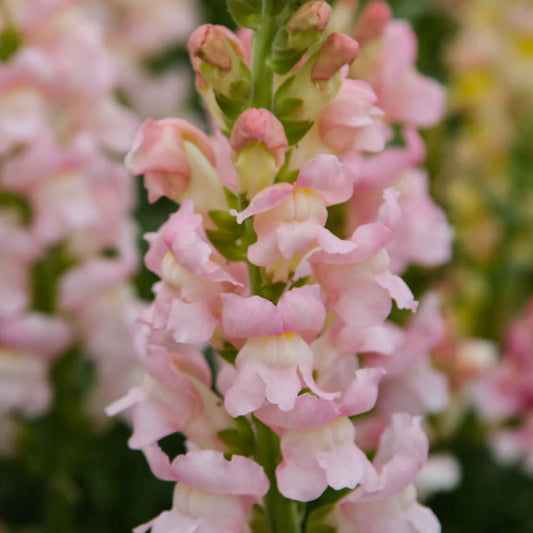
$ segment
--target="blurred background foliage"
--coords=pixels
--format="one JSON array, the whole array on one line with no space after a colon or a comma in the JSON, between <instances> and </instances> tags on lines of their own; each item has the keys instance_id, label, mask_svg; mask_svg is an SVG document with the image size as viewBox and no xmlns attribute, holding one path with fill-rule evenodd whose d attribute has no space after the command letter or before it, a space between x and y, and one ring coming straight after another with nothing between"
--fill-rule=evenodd
<instances>
[{"instance_id":1,"label":"blurred background foliage","mask_svg":"<svg viewBox=\"0 0 533 533\"><path fill-rule=\"evenodd\" d=\"M106 428L93 428L84 413L83 406L93 378L93 370L80 351L74 348L55 364L51 374L56 393L52 408L46 415L25 425L20 444L22 452L17 460L0 459L0 517L10 525L8 531L15 533L44 533L125 532L170 506L172 485L153 478L141 453L129 450L126 444L130 431L125 423L111 421ZM467 416L456 436L438 446L457 455L463 467L463 482L457 490L434 496L428 503L438 515L445 533L527 533L533 531L533 481L513 468L505 468L495 462L483 443L483 431L473 416ZM457 23L437 0L389 0L396 17L410 20L419 38L418 68L424 73L446 83L450 80L445 61L445 49L457 30ZM504 321L503 310L516 309L533 291L533 277L531 266L518 272L507 259L507 254L501 253L502 260L491 263L487 280L493 286L481 304L485 312L474 321L471 333L498 340ZM512 199L519 200L525 189L533 191L532 124L520 124L523 131L518 145L514 147L509 176L512 186ZM438 127L424 134L428 146L428 169L438 192L440 171L447 156L444 139L453 139L462 117L452 114ZM143 187L139 181L139 204L135 215L141 228L139 242L143 255L147 246L141 237L143 232L156 230L176 207L165 198L149 206ZM172 49L150 60L148 67L157 72L188 63L184 49ZM205 21L234 27L223 0L202 0ZM508 203L499 207L507 236L524 230L513 206ZM415 294L444 275L442 271L434 273L416 271L407 273L407 281L415 281ZM144 268L136 278L137 289L144 299L150 299L154 276ZM178 438L164 444L177 452L184 446ZM47 278L54 265L41 265ZM199 104L191 91L191 103L200 111Z\"/></svg>"}]
</instances>

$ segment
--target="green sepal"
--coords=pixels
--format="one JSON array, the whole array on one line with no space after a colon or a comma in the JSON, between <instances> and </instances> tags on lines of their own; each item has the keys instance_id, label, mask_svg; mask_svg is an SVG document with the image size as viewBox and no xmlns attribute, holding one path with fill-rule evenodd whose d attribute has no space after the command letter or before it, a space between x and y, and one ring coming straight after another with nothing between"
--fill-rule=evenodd
<instances>
[{"instance_id":1,"label":"green sepal","mask_svg":"<svg viewBox=\"0 0 533 533\"><path fill-rule=\"evenodd\" d=\"M242 416L234 419L235 427L219 431L217 435L220 439L228 448L230 453L236 455L250 456L254 454L255 450L255 438L250 423L246 417Z\"/></svg>"},{"instance_id":2,"label":"green sepal","mask_svg":"<svg viewBox=\"0 0 533 533\"><path fill-rule=\"evenodd\" d=\"M240 207L238 197L231 190L226 187L224 187L224 192L226 199L228 207L228 209L234 209L238 211Z\"/></svg>"},{"instance_id":3,"label":"green sepal","mask_svg":"<svg viewBox=\"0 0 533 533\"><path fill-rule=\"evenodd\" d=\"M222 349L218 349L217 352L221 357L229 363L233 365L235 364L235 361L238 354L238 350L233 345L226 341L225 341Z\"/></svg>"},{"instance_id":4,"label":"green sepal","mask_svg":"<svg viewBox=\"0 0 533 533\"><path fill-rule=\"evenodd\" d=\"M234 261L234 262L246 260L246 248L244 245L236 243L235 241L237 237L234 233L226 230L206 230L207 235L214 247L218 250L221 255L230 261Z\"/></svg>"},{"instance_id":5,"label":"green sepal","mask_svg":"<svg viewBox=\"0 0 533 533\"><path fill-rule=\"evenodd\" d=\"M303 104L303 100L299 98L287 97L276 100L275 105L275 110L276 116L281 117L289 117L295 113Z\"/></svg>"},{"instance_id":6,"label":"green sepal","mask_svg":"<svg viewBox=\"0 0 533 533\"><path fill-rule=\"evenodd\" d=\"M19 48L21 44L21 38L20 34L15 27L11 25L7 25L0 34L0 62L6 62L16 53Z\"/></svg>"},{"instance_id":7,"label":"green sepal","mask_svg":"<svg viewBox=\"0 0 533 533\"><path fill-rule=\"evenodd\" d=\"M208 212L211 219L219 229L231 232L233 235L238 236L242 235L243 231L243 226L238 223L235 216L226 210L212 210Z\"/></svg>"},{"instance_id":8,"label":"green sepal","mask_svg":"<svg viewBox=\"0 0 533 533\"><path fill-rule=\"evenodd\" d=\"M325 524L324 521L334 508L335 506L334 504L330 504L312 510L309 514L305 531L307 533L336 533L336 528L332 526Z\"/></svg>"},{"instance_id":9,"label":"green sepal","mask_svg":"<svg viewBox=\"0 0 533 533\"><path fill-rule=\"evenodd\" d=\"M219 92L215 91L214 93L216 101L219 107L223 113L230 121L234 122L242 113L246 108L248 104L248 100L245 100L230 98L226 96Z\"/></svg>"},{"instance_id":10,"label":"green sepal","mask_svg":"<svg viewBox=\"0 0 533 533\"><path fill-rule=\"evenodd\" d=\"M230 13L238 25L247 28L255 29L260 18L262 10L262 0L228 0L227 3Z\"/></svg>"},{"instance_id":11,"label":"green sepal","mask_svg":"<svg viewBox=\"0 0 533 533\"><path fill-rule=\"evenodd\" d=\"M270 528L269 521L264 508L255 503L252 509L252 515L250 523L251 533L270 533Z\"/></svg>"},{"instance_id":12,"label":"green sepal","mask_svg":"<svg viewBox=\"0 0 533 533\"><path fill-rule=\"evenodd\" d=\"M286 284L282 282L277 282L279 283L274 283L263 285L260 290L262 296L275 304L277 304L278 301L286 287Z\"/></svg>"},{"instance_id":13,"label":"green sepal","mask_svg":"<svg viewBox=\"0 0 533 533\"><path fill-rule=\"evenodd\" d=\"M282 124L283 124L289 145L293 145L302 139L312 126L314 121L309 121L285 120L281 119Z\"/></svg>"}]
</instances>

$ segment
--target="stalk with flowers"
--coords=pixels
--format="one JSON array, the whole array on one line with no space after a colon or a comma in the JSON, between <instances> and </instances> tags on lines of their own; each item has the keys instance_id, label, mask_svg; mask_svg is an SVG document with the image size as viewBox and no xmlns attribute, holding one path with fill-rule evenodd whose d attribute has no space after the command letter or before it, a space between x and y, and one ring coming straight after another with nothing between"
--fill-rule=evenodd
<instances>
[{"instance_id":1,"label":"stalk with flowers","mask_svg":"<svg viewBox=\"0 0 533 533\"><path fill-rule=\"evenodd\" d=\"M128 409L134 426L129 446L143 451L155 476L176 483L172 508L135 531L242 532L345 532L440 531L439 523L431 511L417 502L413 480L427 460L428 444L423 415L443 409L448 399L446 379L430 365L429 355L444 333L435 295L425 298L416 317L404 328L387 320L393 306L415 312L419 304L399 274L412 261L431 267L448 259L451 232L441 211L428 196L426 175L418 168L425 150L417 129L436 122L445 107L441 86L415 72L416 42L407 24L393 20L385 2L372 1L349 26L349 3L341 2L334 14L324 1L228 0L228 7L242 29L236 34L221 26L203 25L192 34L188 47L198 90L209 113L214 132L211 138L183 119L147 120L140 128L126 162L133 174L143 174L151 202L165 195L181 206L157 232L148 234L147 267L162 279L154 287L155 300L139 317L133 332L137 356L146 371L144 381L107 409L111 415ZM157 442L176 431L187 438L187 453L169 459ZM344 25L359 41L333 28Z\"/></svg>"}]
</instances>

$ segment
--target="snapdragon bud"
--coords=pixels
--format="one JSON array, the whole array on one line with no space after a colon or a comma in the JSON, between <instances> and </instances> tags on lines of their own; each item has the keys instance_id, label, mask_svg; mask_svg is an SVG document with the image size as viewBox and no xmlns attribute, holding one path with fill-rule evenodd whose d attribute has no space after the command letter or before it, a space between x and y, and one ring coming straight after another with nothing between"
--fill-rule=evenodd
<instances>
[{"instance_id":1,"label":"snapdragon bud","mask_svg":"<svg viewBox=\"0 0 533 533\"><path fill-rule=\"evenodd\" d=\"M312 1L304 4L289 20L287 25L280 28L273 43L273 51L271 59L271 68L278 74L285 74L291 70L300 60L310 47L319 41L324 30L325 30L329 20L331 8L327 2L321 1Z\"/></svg>"},{"instance_id":2,"label":"snapdragon bud","mask_svg":"<svg viewBox=\"0 0 533 533\"><path fill-rule=\"evenodd\" d=\"M250 199L261 190L272 184L273 180L285 161L285 153L288 147L288 142L282 125L272 113L265 109L256 109L252 108L243 113L236 121L231 134L230 143L234 153L233 157L238 176L239 188Z\"/></svg>"},{"instance_id":3,"label":"snapdragon bud","mask_svg":"<svg viewBox=\"0 0 533 533\"><path fill-rule=\"evenodd\" d=\"M392 17L392 12L390 6L384 0L372 0L362 11L358 18L354 31L354 36L357 41L362 44L377 38L381 36L385 27L390 21Z\"/></svg>"},{"instance_id":4,"label":"snapdragon bud","mask_svg":"<svg viewBox=\"0 0 533 533\"><path fill-rule=\"evenodd\" d=\"M149 193L149 201L153 202L163 196L179 202L185 197L193 198L197 211L202 212L212 209L218 209L225 206L225 198L221 182L214 169L216 162L215 153L206 135L196 127L181 119L165 119L158 121L147 119L136 134L132 149L126 157L126 165L133 174L144 174L145 185ZM210 191L209 195L205 194L206 189Z\"/></svg>"},{"instance_id":5,"label":"snapdragon bud","mask_svg":"<svg viewBox=\"0 0 533 533\"><path fill-rule=\"evenodd\" d=\"M350 65L356 59L359 50L359 46L357 42L346 35L341 33L331 33L328 37L320 49L314 62L311 73L311 79L315 82L329 82L338 72L344 65Z\"/></svg>"},{"instance_id":6,"label":"snapdragon bud","mask_svg":"<svg viewBox=\"0 0 533 533\"><path fill-rule=\"evenodd\" d=\"M250 72L248 67L245 63L245 53L241 42L231 31L222 26L206 24L200 27L193 33L188 42L188 49L192 65L197 75L196 84L210 111L221 129L226 129L232 118L244 108L250 95Z\"/></svg>"},{"instance_id":7,"label":"snapdragon bud","mask_svg":"<svg viewBox=\"0 0 533 533\"><path fill-rule=\"evenodd\" d=\"M349 65L356 59L359 48L357 41L342 33L331 33L317 52L310 57L297 73L286 81L277 91L275 97L275 112L284 125L291 144L297 142L305 133L322 109L334 98L342 83L342 79L339 71L345 65Z\"/></svg>"}]
</instances>

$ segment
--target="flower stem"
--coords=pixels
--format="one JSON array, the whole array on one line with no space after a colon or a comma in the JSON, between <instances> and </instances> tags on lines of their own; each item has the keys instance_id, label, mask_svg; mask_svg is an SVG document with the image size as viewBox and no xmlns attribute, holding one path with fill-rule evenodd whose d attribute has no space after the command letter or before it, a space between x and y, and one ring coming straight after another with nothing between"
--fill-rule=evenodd
<instances>
[{"instance_id":1,"label":"flower stem","mask_svg":"<svg viewBox=\"0 0 533 533\"><path fill-rule=\"evenodd\" d=\"M256 108L263 108L271 110L272 106L274 74L268 63L268 57L272 49L272 45L276 32L275 17L273 13L273 0L263 0L263 7L261 24L256 33L252 62L252 106Z\"/></svg>"},{"instance_id":2,"label":"flower stem","mask_svg":"<svg viewBox=\"0 0 533 533\"><path fill-rule=\"evenodd\" d=\"M301 517L297 506L297 502L287 499L281 495L277 487L275 470L280 458L280 450L279 437L267 426L260 421L256 417L252 417L257 431L256 461L262 465L270 482L270 487L269 491L264 498L264 503L265 509L269 522L271 533L300 533L300 527Z\"/></svg>"}]
</instances>

